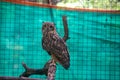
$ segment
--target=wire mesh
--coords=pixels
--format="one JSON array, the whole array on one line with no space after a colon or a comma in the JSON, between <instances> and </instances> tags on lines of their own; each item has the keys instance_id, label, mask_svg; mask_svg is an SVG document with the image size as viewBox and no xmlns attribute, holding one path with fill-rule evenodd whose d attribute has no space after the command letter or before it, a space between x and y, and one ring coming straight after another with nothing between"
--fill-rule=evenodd
<instances>
[{"instance_id":1,"label":"wire mesh","mask_svg":"<svg viewBox=\"0 0 120 80\"><path fill-rule=\"evenodd\" d=\"M71 63L70 68L66 70L59 64L57 64L57 68L56 75L55 79L58 80L120 80L120 14L103 12L95 12L83 11L69 10L65 10L53 8L48 8L42 7L32 6L17 4L9 2L0 2L0 56L0 76L19 76L24 70L21 64L23 62L24 62L29 66L32 68L42 68L46 62L50 59L50 57L46 51L42 49L41 41L42 35L41 29L43 20L44 21L48 21L53 22L56 24L56 28L58 33L61 37L64 35L64 29L62 21L62 15L66 15L67 17L69 30L69 34L70 38L67 42L68 50L69 48L70 57L71 61L69 62ZM44 76L38 76L34 75L36 76L30 76L33 78L47 78Z\"/></svg>"}]
</instances>

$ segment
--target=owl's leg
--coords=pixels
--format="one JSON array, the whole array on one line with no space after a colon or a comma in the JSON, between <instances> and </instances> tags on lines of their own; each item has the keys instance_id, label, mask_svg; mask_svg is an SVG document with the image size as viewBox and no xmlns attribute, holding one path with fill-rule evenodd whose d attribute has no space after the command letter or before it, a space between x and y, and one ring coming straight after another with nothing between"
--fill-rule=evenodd
<instances>
[{"instance_id":1,"label":"owl's leg","mask_svg":"<svg viewBox=\"0 0 120 80\"><path fill-rule=\"evenodd\" d=\"M59 62L55 56L54 54L51 55L52 61L53 59L56 64L58 63L56 62Z\"/></svg>"}]
</instances>

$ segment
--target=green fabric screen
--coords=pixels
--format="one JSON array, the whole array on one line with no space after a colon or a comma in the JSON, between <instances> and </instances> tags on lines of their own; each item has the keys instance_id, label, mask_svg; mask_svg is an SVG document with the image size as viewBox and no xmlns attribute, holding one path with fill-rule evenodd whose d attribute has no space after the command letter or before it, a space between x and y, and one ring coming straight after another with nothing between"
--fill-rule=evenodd
<instances>
[{"instance_id":1,"label":"green fabric screen","mask_svg":"<svg viewBox=\"0 0 120 80\"><path fill-rule=\"evenodd\" d=\"M56 26L57 31L61 37L64 35L64 29L62 21L62 15L66 15L67 16L69 31L69 35L70 39L67 42L68 47L69 49L71 61L71 65L69 69L65 70L60 64L57 64L56 79L57 80L120 80L120 14L106 13L98 12L76 11L64 10L58 9L54 9L41 7L29 6L17 4L5 2L0 2L0 76L19 76L24 70L24 69L20 63L25 62L29 67L39 69L37 68L42 68L46 62L50 59L50 57L47 52L42 49L41 42L42 35L41 34L41 30L42 22L48 21L53 22L57 25ZM35 75L30 77L35 78L41 78L45 79L47 77L43 76L37 76Z\"/></svg>"}]
</instances>

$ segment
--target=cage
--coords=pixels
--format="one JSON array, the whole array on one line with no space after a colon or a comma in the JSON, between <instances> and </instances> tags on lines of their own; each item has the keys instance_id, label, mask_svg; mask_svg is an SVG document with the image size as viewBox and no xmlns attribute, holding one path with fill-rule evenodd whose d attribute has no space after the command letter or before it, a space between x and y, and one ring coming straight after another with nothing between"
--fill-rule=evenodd
<instances>
[{"instance_id":1,"label":"cage","mask_svg":"<svg viewBox=\"0 0 120 80\"><path fill-rule=\"evenodd\" d=\"M20 64L23 62L27 64L30 68L39 69L43 67L47 61L51 58L45 50L43 50L42 45L42 23L47 21L55 23L56 29L59 35L62 37L64 36L64 28L62 20L63 15L67 16L67 20L69 32L69 36L70 38L66 43L69 50L70 60L70 68L66 71L58 62L56 66L57 67L55 76L55 80L120 80L120 10L113 10L99 9L77 8L63 7L54 5L44 4L27 0L3 0L1 1L0 2L0 34L0 76L9 76L18 77L24 70L23 66ZM33 75L29 77L31 78L46 79L46 75Z\"/></svg>"}]
</instances>

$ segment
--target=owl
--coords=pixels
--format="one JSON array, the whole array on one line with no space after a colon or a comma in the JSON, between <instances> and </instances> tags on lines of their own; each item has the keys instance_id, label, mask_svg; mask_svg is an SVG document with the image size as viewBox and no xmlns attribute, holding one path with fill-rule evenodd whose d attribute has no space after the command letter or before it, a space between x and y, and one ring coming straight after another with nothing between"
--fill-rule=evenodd
<instances>
[{"instance_id":1,"label":"owl","mask_svg":"<svg viewBox=\"0 0 120 80\"><path fill-rule=\"evenodd\" d=\"M59 36L56 31L55 25L51 22L44 22L42 25L42 46L44 50L46 50L53 60L57 63L57 62L61 64L65 69L68 69L70 65L70 58L69 54L65 41L61 38Z\"/></svg>"}]
</instances>

